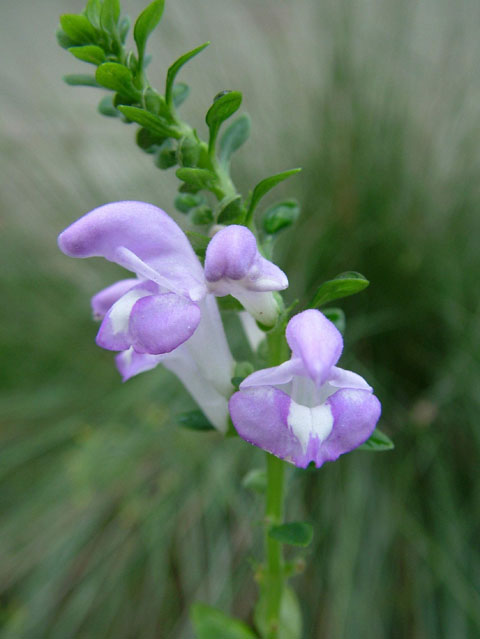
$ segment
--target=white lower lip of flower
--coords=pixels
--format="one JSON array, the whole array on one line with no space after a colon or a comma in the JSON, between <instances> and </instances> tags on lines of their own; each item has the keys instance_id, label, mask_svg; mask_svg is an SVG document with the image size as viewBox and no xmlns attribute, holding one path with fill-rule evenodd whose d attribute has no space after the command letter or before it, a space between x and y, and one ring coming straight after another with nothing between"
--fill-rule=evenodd
<instances>
[{"instance_id":1,"label":"white lower lip of flower","mask_svg":"<svg viewBox=\"0 0 480 639\"><path fill-rule=\"evenodd\" d=\"M109 315L109 319L113 334L116 335L121 332L127 332L129 323L130 315L133 307L136 302L143 297L151 295L151 292L143 289L136 289L130 291L121 297L111 308Z\"/></svg>"},{"instance_id":2,"label":"white lower lip of flower","mask_svg":"<svg viewBox=\"0 0 480 639\"><path fill-rule=\"evenodd\" d=\"M313 407L312 408L298 404L292 400L290 406L287 422L293 433L300 443L304 454L307 450L308 444L311 438L317 438L321 444L330 434L332 430L334 420L332 412L329 406L325 404Z\"/></svg>"}]
</instances>

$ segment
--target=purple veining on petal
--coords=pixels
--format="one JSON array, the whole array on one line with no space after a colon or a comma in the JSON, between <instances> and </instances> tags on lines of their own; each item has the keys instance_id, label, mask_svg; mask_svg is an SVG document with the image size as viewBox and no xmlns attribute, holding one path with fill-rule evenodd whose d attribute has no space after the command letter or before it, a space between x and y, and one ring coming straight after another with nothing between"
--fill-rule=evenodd
<instances>
[{"instance_id":1,"label":"purple veining on petal","mask_svg":"<svg viewBox=\"0 0 480 639\"><path fill-rule=\"evenodd\" d=\"M291 402L290 397L281 391L268 386L251 388L235 393L231 398L229 404L230 415L237 431L243 439L283 459L290 461L301 453L301 446L299 441L292 432L287 423L288 416Z\"/></svg>"},{"instance_id":2,"label":"purple veining on petal","mask_svg":"<svg viewBox=\"0 0 480 639\"><path fill-rule=\"evenodd\" d=\"M134 350L141 353L160 354L170 352L179 346L192 336L200 321L201 314L198 305L183 297L170 293L158 295L152 295L143 297L136 302L131 311L129 323L129 333Z\"/></svg>"},{"instance_id":3,"label":"purple veining on petal","mask_svg":"<svg viewBox=\"0 0 480 639\"><path fill-rule=\"evenodd\" d=\"M343 347L343 339L337 328L318 310L310 309L296 315L289 321L286 331L286 338L294 356L301 358L307 373L319 387L328 379L331 369L340 357Z\"/></svg>"},{"instance_id":4,"label":"purple veining on petal","mask_svg":"<svg viewBox=\"0 0 480 639\"><path fill-rule=\"evenodd\" d=\"M381 411L381 405L376 396L365 390L342 389L329 397L326 403L330 406L334 419L334 424L330 435L323 443L315 460L317 467L328 461L334 461L342 454L352 451L366 441L373 432L380 417Z\"/></svg>"},{"instance_id":5,"label":"purple veining on petal","mask_svg":"<svg viewBox=\"0 0 480 639\"><path fill-rule=\"evenodd\" d=\"M104 289L100 291L91 298L91 305L95 320L96 319L102 319L113 304L133 287L139 283L138 279L131 278L118 281Z\"/></svg>"},{"instance_id":6,"label":"purple veining on petal","mask_svg":"<svg viewBox=\"0 0 480 639\"><path fill-rule=\"evenodd\" d=\"M198 299L199 288L205 288L201 265L183 231L164 211L150 204L132 201L123 201L104 205L95 209L75 222L60 234L58 241L60 249L69 256L84 258L94 256L102 256L111 261L119 263L137 273L138 268L133 257L143 263L171 284L172 290L188 295L192 290ZM125 259L129 252L132 256L132 260Z\"/></svg>"},{"instance_id":7,"label":"purple veining on petal","mask_svg":"<svg viewBox=\"0 0 480 639\"><path fill-rule=\"evenodd\" d=\"M223 278L238 280L243 279L247 274L257 254L256 240L253 234L248 228L238 225L231 225L216 233L208 245L205 260L205 276L208 282L216 282Z\"/></svg>"}]
</instances>

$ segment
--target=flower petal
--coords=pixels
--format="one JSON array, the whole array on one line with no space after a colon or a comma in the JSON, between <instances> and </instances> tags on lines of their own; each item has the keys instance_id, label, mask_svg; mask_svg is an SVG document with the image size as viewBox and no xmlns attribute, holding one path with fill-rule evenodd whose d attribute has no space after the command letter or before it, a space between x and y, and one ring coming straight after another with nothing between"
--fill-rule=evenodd
<instances>
[{"instance_id":1,"label":"flower petal","mask_svg":"<svg viewBox=\"0 0 480 639\"><path fill-rule=\"evenodd\" d=\"M322 385L329 377L332 368L339 358L343 348L343 340L341 334L335 326L319 310L309 309L294 316L287 325L286 334L287 341L295 357L301 358L306 372L313 380L317 386Z\"/></svg>"},{"instance_id":2,"label":"flower petal","mask_svg":"<svg viewBox=\"0 0 480 639\"><path fill-rule=\"evenodd\" d=\"M94 256L102 256L144 276L144 270L148 271L148 279L152 279L173 292L189 295L193 299L200 299L205 288L201 265L185 235L178 225L162 210L150 204L132 201L125 201L108 204L95 209L78 220L60 234L58 241L60 249L69 256L82 258ZM154 276L155 272L159 275L158 280Z\"/></svg>"},{"instance_id":3,"label":"flower petal","mask_svg":"<svg viewBox=\"0 0 480 639\"><path fill-rule=\"evenodd\" d=\"M160 355L155 355L138 353L132 348L130 348L120 353L115 357L116 365L122 377L122 381L124 382L136 375L154 368L161 362L164 356Z\"/></svg>"},{"instance_id":4,"label":"flower petal","mask_svg":"<svg viewBox=\"0 0 480 639\"><path fill-rule=\"evenodd\" d=\"M192 336L200 321L200 310L197 304L184 297L169 293L145 296L136 301L131 311L129 322L129 333L133 347L138 353L162 354L170 352L179 346Z\"/></svg>"},{"instance_id":5,"label":"flower petal","mask_svg":"<svg viewBox=\"0 0 480 639\"><path fill-rule=\"evenodd\" d=\"M240 387L241 390L252 387L263 386L277 386L287 384L292 381L294 375L298 374L299 368L301 369L302 365L300 359L291 359L278 366L262 369L254 372L248 376L241 382Z\"/></svg>"},{"instance_id":6,"label":"flower petal","mask_svg":"<svg viewBox=\"0 0 480 639\"><path fill-rule=\"evenodd\" d=\"M118 281L106 288L100 291L91 298L91 305L95 320L96 319L102 319L113 304L134 286L139 283L138 279L131 278Z\"/></svg>"},{"instance_id":7,"label":"flower petal","mask_svg":"<svg viewBox=\"0 0 480 639\"><path fill-rule=\"evenodd\" d=\"M330 406L334 420L332 431L315 455L315 462L318 468L326 461L334 461L341 455L355 449L367 440L373 432L381 413L381 405L376 396L365 390L342 389L329 397L326 404Z\"/></svg>"},{"instance_id":8,"label":"flower petal","mask_svg":"<svg viewBox=\"0 0 480 639\"><path fill-rule=\"evenodd\" d=\"M288 278L278 267L261 256L258 251L255 237L249 229L243 226L231 225L216 233L208 245L205 260L205 276L207 280L209 289L214 295L221 296L230 294L240 301L245 308L249 312L259 321L267 325L273 325L280 309L271 292L288 288Z\"/></svg>"},{"instance_id":9,"label":"flower petal","mask_svg":"<svg viewBox=\"0 0 480 639\"><path fill-rule=\"evenodd\" d=\"M127 350L132 345L132 341L129 331L129 324L131 311L137 301L146 296L150 296L154 293L158 292L158 286L153 282L141 282L132 288L112 305L105 315L97 335L96 340L97 345L108 350L121 351Z\"/></svg>"},{"instance_id":10,"label":"flower petal","mask_svg":"<svg viewBox=\"0 0 480 639\"><path fill-rule=\"evenodd\" d=\"M331 371L328 381L329 384L337 388L344 388L364 390L372 392L373 388L367 383L365 379L358 374L351 371L334 366Z\"/></svg>"}]
</instances>

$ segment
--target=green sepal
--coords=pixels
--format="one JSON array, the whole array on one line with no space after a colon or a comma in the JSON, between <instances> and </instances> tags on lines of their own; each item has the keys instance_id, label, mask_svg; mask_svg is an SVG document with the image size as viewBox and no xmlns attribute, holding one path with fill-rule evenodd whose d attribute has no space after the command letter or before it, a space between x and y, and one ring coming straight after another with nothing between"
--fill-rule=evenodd
<instances>
[{"instance_id":1,"label":"green sepal","mask_svg":"<svg viewBox=\"0 0 480 639\"><path fill-rule=\"evenodd\" d=\"M359 445L358 450L365 450L373 452L380 452L394 449L394 444L392 440L384 433L378 429L375 429L369 439L360 446Z\"/></svg>"},{"instance_id":2,"label":"green sepal","mask_svg":"<svg viewBox=\"0 0 480 639\"><path fill-rule=\"evenodd\" d=\"M167 104L171 104L173 99L172 90L173 92L173 87L176 76L181 68L191 59L206 48L211 42L207 42L186 53L176 60L168 69L167 74L165 92L165 97Z\"/></svg>"},{"instance_id":3,"label":"green sepal","mask_svg":"<svg viewBox=\"0 0 480 639\"><path fill-rule=\"evenodd\" d=\"M237 91L225 91L220 93L215 97L212 105L207 112L205 120L210 131L210 142L209 147L211 148L215 141L221 124L235 113L240 107L242 100L242 94Z\"/></svg>"},{"instance_id":4,"label":"green sepal","mask_svg":"<svg viewBox=\"0 0 480 639\"><path fill-rule=\"evenodd\" d=\"M206 250L211 238L208 237L196 232L191 231L187 231L186 234L190 242L195 253L202 259L205 257Z\"/></svg>"},{"instance_id":5,"label":"green sepal","mask_svg":"<svg viewBox=\"0 0 480 639\"><path fill-rule=\"evenodd\" d=\"M60 15L60 24L63 31L72 42L79 45L95 43L97 39L97 34L96 30L89 21L85 15L67 14Z\"/></svg>"},{"instance_id":6,"label":"green sepal","mask_svg":"<svg viewBox=\"0 0 480 639\"><path fill-rule=\"evenodd\" d=\"M297 220L300 213L300 207L297 201L293 200L285 200L285 201L277 203L270 207L262 216L261 225L265 233L272 235L292 225Z\"/></svg>"},{"instance_id":7,"label":"green sepal","mask_svg":"<svg viewBox=\"0 0 480 639\"><path fill-rule=\"evenodd\" d=\"M84 12L84 14L92 25L97 28L100 27L101 4L100 0L88 0Z\"/></svg>"},{"instance_id":8,"label":"green sepal","mask_svg":"<svg viewBox=\"0 0 480 639\"><path fill-rule=\"evenodd\" d=\"M218 212L217 223L225 225L235 224L243 221L245 215L245 211L242 205L242 200L241 196L233 196L221 201L218 206L219 214Z\"/></svg>"},{"instance_id":9,"label":"green sepal","mask_svg":"<svg viewBox=\"0 0 480 639\"><path fill-rule=\"evenodd\" d=\"M102 64L105 60L105 54L104 50L100 47L95 45L86 45L80 46L69 47L68 51L73 54L76 58L88 63L98 65Z\"/></svg>"},{"instance_id":10,"label":"green sepal","mask_svg":"<svg viewBox=\"0 0 480 639\"><path fill-rule=\"evenodd\" d=\"M237 312L245 310L243 306L237 299L230 295L219 297L217 299L217 303L221 311L233 311Z\"/></svg>"},{"instance_id":11,"label":"green sepal","mask_svg":"<svg viewBox=\"0 0 480 639\"><path fill-rule=\"evenodd\" d=\"M280 525L270 527L268 531L268 536L273 539L282 543L295 546L305 547L309 545L313 538L313 527L309 524L305 522L291 522Z\"/></svg>"},{"instance_id":12,"label":"green sepal","mask_svg":"<svg viewBox=\"0 0 480 639\"><path fill-rule=\"evenodd\" d=\"M121 64L113 62L107 62L100 65L97 69L95 77L98 83L102 86L137 101L141 100L141 92L134 86L133 81L132 72L125 66Z\"/></svg>"},{"instance_id":13,"label":"green sepal","mask_svg":"<svg viewBox=\"0 0 480 639\"><path fill-rule=\"evenodd\" d=\"M120 16L120 4L119 0L103 0L100 17L100 23L102 27L107 33L112 35L116 33L118 21Z\"/></svg>"},{"instance_id":14,"label":"green sepal","mask_svg":"<svg viewBox=\"0 0 480 639\"><path fill-rule=\"evenodd\" d=\"M173 85L172 94L173 105L177 108L186 100L190 92L190 89L188 85L184 83L177 83Z\"/></svg>"},{"instance_id":15,"label":"green sepal","mask_svg":"<svg viewBox=\"0 0 480 639\"><path fill-rule=\"evenodd\" d=\"M185 194L178 194L175 199L174 202L175 207L181 212L186 214L192 209L197 207L205 202L205 198L201 195L191 194L187 193Z\"/></svg>"},{"instance_id":16,"label":"green sepal","mask_svg":"<svg viewBox=\"0 0 480 639\"><path fill-rule=\"evenodd\" d=\"M344 334L346 326L346 320L344 311L340 308L332 307L333 308L322 309L323 314L333 323L340 332L340 333Z\"/></svg>"},{"instance_id":17,"label":"green sepal","mask_svg":"<svg viewBox=\"0 0 480 639\"><path fill-rule=\"evenodd\" d=\"M206 169L182 167L176 171L176 176L181 180L188 184L189 187L195 191L193 192L203 189L209 189L216 176L210 171Z\"/></svg>"},{"instance_id":18,"label":"green sepal","mask_svg":"<svg viewBox=\"0 0 480 639\"><path fill-rule=\"evenodd\" d=\"M88 86L98 88L100 88L100 86L97 82L94 76L87 74L69 74L62 77L65 83L71 86Z\"/></svg>"},{"instance_id":19,"label":"green sepal","mask_svg":"<svg viewBox=\"0 0 480 639\"><path fill-rule=\"evenodd\" d=\"M301 168L295 168L266 178L258 183L255 187L252 194L249 207L248 218L251 218L258 203L268 192L278 184L287 179L287 178L300 172Z\"/></svg>"},{"instance_id":20,"label":"green sepal","mask_svg":"<svg viewBox=\"0 0 480 639\"><path fill-rule=\"evenodd\" d=\"M194 603L191 609L191 616L192 622L196 635L196 639L257 639L255 633L243 622L237 619L233 618L218 610L210 606L200 603Z\"/></svg>"},{"instance_id":21,"label":"green sepal","mask_svg":"<svg viewBox=\"0 0 480 639\"><path fill-rule=\"evenodd\" d=\"M175 420L183 427L191 430L202 431L208 431L215 430L215 428L210 422L201 410L193 410L177 414Z\"/></svg>"},{"instance_id":22,"label":"green sepal","mask_svg":"<svg viewBox=\"0 0 480 639\"><path fill-rule=\"evenodd\" d=\"M143 59L146 45L148 38L160 21L164 10L164 0L155 0L151 4L146 7L140 14L137 19L134 26L134 39L136 43L140 61Z\"/></svg>"},{"instance_id":23,"label":"green sepal","mask_svg":"<svg viewBox=\"0 0 480 639\"><path fill-rule=\"evenodd\" d=\"M212 223L214 219L212 209L206 205L201 205L193 209L190 213L190 219L193 224L199 226L207 225Z\"/></svg>"},{"instance_id":24,"label":"green sepal","mask_svg":"<svg viewBox=\"0 0 480 639\"><path fill-rule=\"evenodd\" d=\"M240 148L247 140L250 134L251 122L250 118L248 114L243 114L231 124L229 126L221 136L219 146L219 161L223 166L228 167L232 154Z\"/></svg>"},{"instance_id":25,"label":"green sepal","mask_svg":"<svg viewBox=\"0 0 480 639\"><path fill-rule=\"evenodd\" d=\"M99 112L103 115L109 117L120 117L120 113L114 105L113 101L113 97L110 93L102 98L97 107Z\"/></svg>"},{"instance_id":26,"label":"green sepal","mask_svg":"<svg viewBox=\"0 0 480 639\"><path fill-rule=\"evenodd\" d=\"M117 107L129 120L135 122L160 137L166 138L171 137L178 138L178 132L168 125L168 123L163 119L139 107L124 105L122 105Z\"/></svg>"},{"instance_id":27,"label":"green sepal","mask_svg":"<svg viewBox=\"0 0 480 639\"><path fill-rule=\"evenodd\" d=\"M349 271L338 275L334 279L324 282L318 289L310 305L310 308L317 308L322 305L336 299L343 298L359 292L366 288L370 283L364 276L357 272Z\"/></svg>"},{"instance_id":28,"label":"green sepal","mask_svg":"<svg viewBox=\"0 0 480 639\"><path fill-rule=\"evenodd\" d=\"M260 494L265 494L267 487L267 477L265 469L253 469L248 472L242 480L242 486L247 489Z\"/></svg>"}]
</instances>

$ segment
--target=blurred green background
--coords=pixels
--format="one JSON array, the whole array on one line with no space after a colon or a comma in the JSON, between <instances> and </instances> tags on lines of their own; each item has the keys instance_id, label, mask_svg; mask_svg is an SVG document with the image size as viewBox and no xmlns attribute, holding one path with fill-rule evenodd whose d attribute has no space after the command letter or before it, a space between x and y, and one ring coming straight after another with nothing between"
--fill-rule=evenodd
<instances>
[{"instance_id":1,"label":"blurred green background","mask_svg":"<svg viewBox=\"0 0 480 639\"><path fill-rule=\"evenodd\" d=\"M306 571L294 581L305 617L305 639L475 638L480 636L479 358L480 190L480 4L473 0L214 0L205 2L168 1L162 24L151 40L151 83L161 87L166 68L178 55L209 39L213 44L181 74L193 91L182 113L204 133L203 116L216 92L233 87L244 92L244 106L253 118L252 139L238 155L233 172L243 190L265 176L300 164L305 171L275 193L298 197L304 212L295 232L281 240L276 259L290 277L289 297L307 298L320 282L346 270L359 270L372 281L370 288L342 304L347 316L345 365L367 376L385 407L380 427L396 440L395 451L383 454L353 453L315 473L289 473L288 518L300 517L315 522L315 542L306 554ZM1 289L0 636L4 639L191 639L188 606L200 599L248 620L255 593L251 564L261 556L261 502L240 486L245 472L264 463L262 454L238 441L178 429L172 416L194 405L170 374L160 369L121 384L110 354L94 346L95 324L90 320L89 296L115 279L120 270L99 260L71 261L56 250L57 232L88 210L107 201L140 198L170 210L176 186L173 174L160 172L134 145L134 130L95 113L101 91L63 86L61 75L86 69L56 45L54 34L59 14L83 10L82 0L3 1L0 25L1 69L0 277ZM136 16L146 3L132 0L123 4L128 15Z\"/></svg>"}]
</instances>

